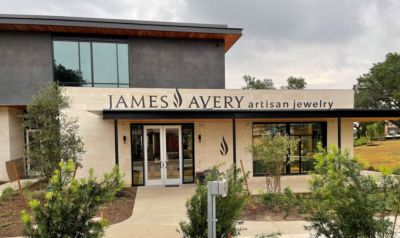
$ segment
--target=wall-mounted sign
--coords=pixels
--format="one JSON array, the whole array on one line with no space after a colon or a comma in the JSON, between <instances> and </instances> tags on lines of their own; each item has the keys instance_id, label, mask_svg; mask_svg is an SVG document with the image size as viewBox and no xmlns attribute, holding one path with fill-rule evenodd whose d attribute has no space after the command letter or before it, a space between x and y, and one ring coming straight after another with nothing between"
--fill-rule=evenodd
<instances>
[{"instance_id":1,"label":"wall-mounted sign","mask_svg":"<svg viewBox=\"0 0 400 238\"><path fill-rule=\"evenodd\" d=\"M108 94L108 107L104 109L127 109L131 110L146 109L180 109L197 110L220 109L228 110L237 109L272 110L280 110L324 109L343 108L353 108L353 94L348 92L348 90L337 90L340 91L346 91L346 93L341 92L341 94L335 93L331 94L327 93L319 93L320 90L237 90L212 90L178 89L165 89L153 90L147 89L141 92L132 89L132 93L118 93Z\"/></svg>"}]
</instances>

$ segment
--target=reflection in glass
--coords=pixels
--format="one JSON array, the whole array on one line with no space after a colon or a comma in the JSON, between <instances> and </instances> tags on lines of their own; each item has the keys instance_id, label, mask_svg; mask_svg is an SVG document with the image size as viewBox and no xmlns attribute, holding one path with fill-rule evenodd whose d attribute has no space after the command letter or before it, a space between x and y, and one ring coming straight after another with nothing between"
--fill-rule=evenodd
<instances>
[{"instance_id":1,"label":"reflection in glass","mask_svg":"<svg viewBox=\"0 0 400 238\"><path fill-rule=\"evenodd\" d=\"M91 65L91 51L90 47L91 47L89 42L80 42L79 45L80 49L79 53L80 57L80 70L82 74L82 78L84 82L89 84L90 87L91 85L92 78Z\"/></svg>"},{"instance_id":2,"label":"reflection in glass","mask_svg":"<svg viewBox=\"0 0 400 238\"><path fill-rule=\"evenodd\" d=\"M117 84L117 65L116 48L116 44L104 43L92 43L93 51L93 65L94 83L112 83Z\"/></svg>"},{"instance_id":3,"label":"reflection in glass","mask_svg":"<svg viewBox=\"0 0 400 238\"><path fill-rule=\"evenodd\" d=\"M55 80L61 83L59 85L72 86L80 86L82 82L82 77L80 69L79 61L78 44L77 42L67 42L69 41L61 42L55 41L53 45L54 51L54 62Z\"/></svg>"},{"instance_id":4,"label":"reflection in glass","mask_svg":"<svg viewBox=\"0 0 400 238\"><path fill-rule=\"evenodd\" d=\"M183 161L183 182L186 183L190 183L194 182L194 151L193 138L194 140L193 133L193 125L182 125L182 139Z\"/></svg>"},{"instance_id":5,"label":"reflection in glass","mask_svg":"<svg viewBox=\"0 0 400 238\"><path fill-rule=\"evenodd\" d=\"M166 161L167 175L167 179L179 179L180 177L180 167L179 160L180 156L179 151L179 129L177 128L167 128L165 132L166 144Z\"/></svg>"},{"instance_id":6,"label":"reflection in glass","mask_svg":"<svg viewBox=\"0 0 400 238\"><path fill-rule=\"evenodd\" d=\"M161 168L160 145L160 131L159 129L151 128L153 129L148 129L146 130L147 142L147 163L148 179L151 180L160 180L161 178Z\"/></svg>"},{"instance_id":7,"label":"reflection in glass","mask_svg":"<svg viewBox=\"0 0 400 238\"><path fill-rule=\"evenodd\" d=\"M313 171L314 167L314 160L313 156L317 149L317 146L320 142L324 146L326 135L326 123L267 123L263 124L253 124L253 143L260 143L261 136L265 134L270 135L276 134L277 132L291 136L296 140L296 144L294 150L288 153L288 164L285 169L285 173L290 174L304 173ZM253 175L264 175L265 171L260 160L257 157L253 157Z\"/></svg>"},{"instance_id":8,"label":"reflection in glass","mask_svg":"<svg viewBox=\"0 0 400 238\"><path fill-rule=\"evenodd\" d=\"M58 40L53 41L54 55L54 60L55 80L64 86L84 86L107 87L129 87L129 74L128 45L124 43L98 42L82 41L65 41Z\"/></svg>"},{"instance_id":9,"label":"reflection in glass","mask_svg":"<svg viewBox=\"0 0 400 238\"><path fill-rule=\"evenodd\" d=\"M117 44L118 62L118 72L119 84L128 86L129 82L129 71L128 66L129 68L128 61L128 45L126 44Z\"/></svg>"},{"instance_id":10,"label":"reflection in glass","mask_svg":"<svg viewBox=\"0 0 400 238\"><path fill-rule=\"evenodd\" d=\"M132 165L133 181L133 185L136 186L140 185L144 185L144 157L143 136L143 126L139 125L132 125Z\"/></svg>"}]
</instances>

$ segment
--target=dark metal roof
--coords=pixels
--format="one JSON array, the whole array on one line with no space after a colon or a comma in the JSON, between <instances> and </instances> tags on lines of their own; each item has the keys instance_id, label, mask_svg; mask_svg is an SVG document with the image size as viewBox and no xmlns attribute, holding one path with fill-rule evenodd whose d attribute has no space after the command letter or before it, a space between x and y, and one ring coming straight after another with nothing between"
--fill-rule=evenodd
<instances>
[{"instance_id":1,"label":"dark metal roof","mask_svg":"<svg viewBox=\"0 0 400 238\"><path fill-rule=\"evenodd\" d=\"M188 23L167 22L153 21L126 20L122 19L89 18L79 17L31 15L0 14L0 24L19 24L40 25L63 26L93 27L105 28L128 29L142 30L163 31L188 32L214 33L227 34L242 34L242 28L230 28L226 25L220 24L210 24Z\"/></svg>"},{"instance_id":2,"label":"dark metal roof","mask_svg":"<svg viewBox=\"0 0 400 238\"><path fill-rule=\"evenodd\" d=\"M377 119L390 118L396 118L400 119L400 110L380 109L327 109L325 110L270 110L266 111L248 110L103 110L103 119L231 119L235 118L238 119L252 119L250 118L258 119L265 118L263 119L272 118L340 118L373 118Z\"/></svg>"}]
</instances>

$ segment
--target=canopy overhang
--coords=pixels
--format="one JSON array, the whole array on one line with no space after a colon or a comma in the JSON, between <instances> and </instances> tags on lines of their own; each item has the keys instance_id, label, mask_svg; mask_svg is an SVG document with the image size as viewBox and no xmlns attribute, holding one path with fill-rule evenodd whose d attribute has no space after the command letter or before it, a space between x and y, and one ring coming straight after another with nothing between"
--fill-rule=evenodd
<instances>
[{"instance_id":1,"label":"canopy overhang","mask_svg":"<svg viewBox=\"0 0 400 238\"><path fill-rule=\"evenodd\" d=\"M251 119L274 118L334 118L351 119L355 121L366 121L389 120L400 120L400 110L386 109L327 109L325 110L266 110L262 111L252 110L103 110L103 119L108 120L121 120L138 119L142 120L149 119Z\"/></svg>"}]
</instances>

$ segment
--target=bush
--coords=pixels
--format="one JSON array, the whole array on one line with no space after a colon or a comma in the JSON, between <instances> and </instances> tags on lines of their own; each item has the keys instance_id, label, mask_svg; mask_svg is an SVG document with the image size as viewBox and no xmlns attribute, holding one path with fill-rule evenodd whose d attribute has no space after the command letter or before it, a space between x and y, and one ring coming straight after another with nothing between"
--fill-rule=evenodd
<instances>
[{"instance_id":1,"label":"bush","mask_svg":"<svg viewBox=\"0 0 400 238\"><path fill-rule=\"evenodd\" d=\"M360 146L365 145L369 143L369 139L366 137L360 137L359 139L355 139L354 142L354 146Z\"/></svg>"},{"instance_id":2,"label":"bush","mask_svg":"<svg viewBox=\"0 0 400 238\"><path fill-rule=\"evenodd\" d=\"M206 183L203 184L197 183L195 193L186 203L188 221L184 221L180 222L180 232L184 238L207 238L207 181L226 179L228 186L228 193L226 198L217 197L216 202L216 217L218 220L216 229L217 237L222 237L235 236L239 235L242 229L237 226L243 222L240 219L241 212L248 200L249 196L246 190L242 186L244 180L244 176L239 176L240 170L234 167L231 168L224 173L219 173L215 166L208 174L206 178Z\"/></svg>"},{"instance_id":3,"label":"bush","mask_svg":"<svg viewBox=\"0 0 400 238\"><path fill-rule=\"evenodd\" d=\"M291 211L297 207L298 207L299 203L299 201L295 194L289 189L291 188L286 187L283 192L284 193L275 193L269 192L263 195L263 201L265 206L271 209L284 211L284 219L285 219L290 215Z\"/></svg>"},{"instance_id":4,"label":"bush","mask_svg":"<svg viewBox=\"0 0 400 238\"><path fill-rule=\"evenodd\" d=\"M12 187L8 187L4 189L0 198L0 200L4 201L9 200L14 197L18 196L18 191L12 188Z\"/></svg>"},{"instance_id":5,"label":"bush","mask_svg":"<svg viewBox=\"0 0 400 238\"><path fill-rule=\"evenodd\" d=\"M71 159L67 162L59 162L60 169L55 171L53 176L50 181L50 191L45 194L45 198L44 205L41 205L39 201L34 199L29 201L29 205L32 210L33 215L25 211L22 214L22 219L24 226L23 234L27 237L35 238L46 237L68 237L85 238L83 237L95 238L103 236L106 223L104 220L98 221L93 220L99 210L101 205L112 200L119 189L119 180L117 179L119 172L116 168L110 173L105 175L101 181L97 181L96 177L93 174L93 170L90 170L89 177L78 180L73 177L75 169L75 164Z\"/></svg>"},{"instance_id":6,"label":"bush","mask_svg":"<svg viewBox=\"0 0 400 238\"><path fill-rule=\"evenodd\" d=\"M335 147L330 147L328 151L320 148L320 152L316 154L316 173L312 175L310 183L310 196L304 201L307 213L306 219L311 223L307 228L316 232L316 236L333 237L343 238L348 237L390 237L395 227L386 216L389 211L394 211L398 214L400 202L397 202L400 192L400 182L392 182L389 187L388 178L398 178L393 176L389 177L385 176L379 180L372 176L364 176L360 174L362 167L358 162L351 157L348 152L342 152Z\"/></svg>"}]
</instances>

